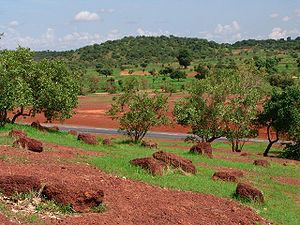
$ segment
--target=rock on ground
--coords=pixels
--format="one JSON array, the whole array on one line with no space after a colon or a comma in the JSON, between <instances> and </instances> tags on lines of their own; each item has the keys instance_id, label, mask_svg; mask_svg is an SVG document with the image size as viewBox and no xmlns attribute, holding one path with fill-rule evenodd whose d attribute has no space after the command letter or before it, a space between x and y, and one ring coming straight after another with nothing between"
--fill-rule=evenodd
<instances>
[{"instance_id":1,"label":"rock on ground","mask_svg":"<svg viewBox=\"0 0 300 225\"><path fill-rule=\"evenodd\" d=\"M78 134L78 140L80 140L87 144L93 145L97 145L98 144L98 140L97 140L96 136L86 133L82 133Z\"/></svg>"},{"instance_id":2,"label":"rock on ground","mask_svg":"<svg viewBox=\"0 0 300 225\"><path fill-rule=\"evenodd\" d=\"M266 160L254 160L254 163L252 164L265 167L270 167L271 166L269 162Z\"/></svg>"},{"instance_id":3,"label":"rock on ground","mask_svg":"<svg viewBox=\"0 0 300 225\"><path fill-rule=\"evenodd\" d=\"M19 139L17 138L27 137L27 135L24 131L15 129L13 129L9 132L9 136L14 138Z\"/></svg>"},{"instance_id":4,"label":"rock on ground","mask_svg":"<svg viewBox=\"0 0 300 225\"><path fill-rule=\"evenodd\" d=\"M208 156L209 158L213 158L212 149L211 144L207 142L199 142L198 144L191 147L190 152Z\"/></svg>"},{"instance_id":5,"label":"rock on ground","mask_svg":"<svg viewBox=\"0 0 300 225\"><path fill-rule=\"evenodd\" d=\"M41 142L37 140L26 137L22 137L20 138L14 142L14 146L29 150L29 151L38 152L42 152L43 150L43 146L42 142Z\"/></svg>"},{"instance_id":6,"label":"rock on ground","mask_svg":"<svg viewBox=\"0 0 300 225\"><path fill-rule=\"evenodd\" d=\"M145 147L152 148L158 148L158 144L154 142L148 141L142 141L141 145Z\"/></svg>"},{"instance_id":7,"label":"rock on ground","mask_svg":"<svg viewBox=\"0 0 300 225\"><path fill-rule=\"evenodd\" d=\"M68 186L68 185L62 182L56 181L51 181L49 185L47 183L42 192L42 194L46 196L48 199L53 200L64 205L71 204L73 208L76 212L86 212L90 211L90 209L97 206L103 202L104 194L104 192L96 187L94 188L96 189L88 189L88 190L84 188L80 190L75 190L72 186Z\"/></svg>"},{"instance_id":8,"label":"rock on ground","mask_svg":"<svg viewBox=\"0 0 300 225\"><path fill-rule=\"evenodd\" d=\"M166 164L163 162L150 157L146 157L148 158L138 158L130 161L131 164L137 166L139 166L146 170L147 170L153 175L163 175L164 168L166 167Z\"/></svg>"},{"instance_id":9,"label":"rock on ground","mask_svg":"<svg viewBox=\"0 0 300 225\"><path fill-rule=\"evenodd\" d=\"M69 134L75 136L77 136L77 131L73 130L69 130L68 133Z\"/></svg>"},{"instance_id":10,"label":"rock on ground","mask_svg":"<svg viewBox=\"0 0 300 225\"><path fill-rule=\"evenodd\" d=\"M263 203L264 202L264 198L263 193L259 190L247 184L242 183L238 183L236 190L236 194L243 198L245 198L249 199Z\"/></svg>"},{"instance_id":11,"label":"rock on ground","mask_svg":"<svg viewBox=\"0 0 300 225\"><path fill-rule=\"evenodd\" d=\"M10 197L13 193L17 192L22 193L27 193L31 191L37 191L41 188L40 181L40 180L35 177L31 176L16 175L13 175L9 176L0 176L0 189L2 193Z\"/></svg>"},{"instance_id":12,"label":"rock on ground","mask_svg":"<svg viewBox=\"0 0 300 225\"><path fill-rule=\"evenodd\" d=\"M103 145L112 145L112 143L111 139L104 139L102 142Z\"/></svg>"},{"instance_id":13,"label":"rock on ground","mask_svg":"<svg viewBox=\"0 0 300 225\"><path fill-rule=\"evenodd\" d=\"M154 158L163 162L176 168L181 168L183 171L194 174L196 173L196 168L193 164L191 160L187 159L172 153L160 151L156 152L153 155Z\"/></svg>"},{"instance_id":14,"label":"rock on ground","mask_svg":"<svg viewBox=\"0 0 300 225\"><path fill-rule=\"evenodd\" d=\"M239 177L243 176L243 173L238 171L237 172L235 171L219 171L214 173L212 178L215 180L221 180L226 181L237 182L239 178Z\"/></svg>"}]
</instances>

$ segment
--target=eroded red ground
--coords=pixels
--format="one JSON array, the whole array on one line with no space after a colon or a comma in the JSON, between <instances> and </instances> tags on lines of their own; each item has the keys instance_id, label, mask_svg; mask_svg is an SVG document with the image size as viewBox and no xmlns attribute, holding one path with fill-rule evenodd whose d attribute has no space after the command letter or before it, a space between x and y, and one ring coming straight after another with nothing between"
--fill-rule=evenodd
<instances>
[{"instance_id":1,"label":"eroded red ground","mask_svg":"<svg viewBox=\"0 0 300 225\"><path fill-rule=\"evenodd\" d=\"M6 146L0 146L0 154L7 156L5 160L0 163L0 176L7 175L25 175L36 176L46 182L52 179L60 179L64 184L71 185L75 188L81 189L85 189L91 186L96 186L104 190L105 196L104 200L109 209L104 213L85 213L74 216L70 216L60 219L54 219L46 218L42 219L45 224L74 224L78 225L99 224L206 224L268 224L251 209L231 200L217 197L211 195L171 190L153 186L143 183L113 176L105 173L93 167L86 164L80 157L80 155L87 154L101 154L89 152L71 147L61 146L45 143L46 147L45 151L41 153L35 153ZM5 217L0 215L0 223L9 224Z\"/></svg>"}]
</instances>

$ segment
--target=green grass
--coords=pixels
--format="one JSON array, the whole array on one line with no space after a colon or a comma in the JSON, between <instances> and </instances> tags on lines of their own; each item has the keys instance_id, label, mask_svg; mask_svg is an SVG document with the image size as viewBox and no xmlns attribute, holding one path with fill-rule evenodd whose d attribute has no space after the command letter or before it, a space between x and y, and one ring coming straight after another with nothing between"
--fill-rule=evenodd
<instances>
[{"instance_id":1,"label":"green grass","mask_svg":"<svg viewBox=\"0 0 300 225\"><path fill-rule=\"evenodd\" d=\"M196 175L184 175L178 172L166 171L165 176L152 176L142 169L134 166L130 165L129 161L135 158L150 156L154 151L142 147L138 145L129 144L121 140L115 140L113 146L104 146L100 144L96 146L90 146L77 141L76 137L63 133L42 133L28 126L12 125L9 124L3 128L0 128L0 133L7 132L12 128L21 129L26 131L30 137L55 144L72 146L92 151L104 152L106 154L102 156L87 158L91 164L106 172L123 177L144 182L162 187L210 194L240 201L239 199L233 198L236 186L236 183L218 181L214 181L210 178L216 170L215 167L221 167L234 168L243 170L247 173L243 179L249 181L256 187L263 191L266 201L263 205L252 202L241 202L248 205L253 208L262 216L278 224L300 224L299 212L300 208L299 201L300 191L300 187L282 183L271 178L281 176L300 179L300 166L289 163L285 166L278 162L271 161L271 167L267 168L255 166L250 162L243 162L223 160L217 158L211 159L203 156L187 153L188 144L183 142L160 142L159 145L161 150L172 152L192 160L197 167L198 171ZM244 151L252 154L255 160L257 153L262 153L267 144L264 143L245 144ZM212 147L230 151L230 145L220 142L215 142ZM227 156L226 152L218 152L216 155ZM279 152L281 148L275 148L271 151ZM186 149L180 147L186 145Z\"/></svg>"}]
</instances>

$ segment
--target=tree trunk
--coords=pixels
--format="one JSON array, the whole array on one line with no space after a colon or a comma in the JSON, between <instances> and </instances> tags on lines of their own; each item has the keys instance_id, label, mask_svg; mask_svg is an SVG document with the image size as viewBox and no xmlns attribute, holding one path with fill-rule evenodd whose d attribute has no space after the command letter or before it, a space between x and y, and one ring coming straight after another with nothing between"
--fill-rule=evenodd
<instances>
[{"instance_id":1,"label":"tree trunk","mask_svg":"<svg viewBox=\"0 0 300 225\"><path fill-rule=\"evenodd\" d=\"M27 114L25 113L24 112L24 107L22 106L19 112L15 114L13 118L12 119L11 123L14 124L16 120L19 116L31 116L32 110L31 108Z\"/></svg>"},{"instance_id":2,"label":"tree trunk","mask_svg":"<svg viewBox=\"0 0 300 225\"><path fill-rule=\"evenodd\" d=\"M267 131L268 139L269 143L263 154L263 156L267 157L270 149L271 149L272 145L278 141L279 139L279 135L277 130L276 133L276 138L275 140L271 140L270 127L271 129L271 122L267 127Z\"/></svg>"},{"instance_id":3,"label":"tree trunk","mask_svg":"<svg viewBox=\"0 0 300 225\"><path fill-rule=\"evenodd\" d=\"M7 112L5 108L3 111L0 111L0 126L4 126L7 120Z\"/></svg>"},{"instance_id":4,"label":"tree trunk","mask_svg":"<svg viewBox=\"0 0 300 225\"><path fill-rule=\"evenodd\" d=\"M217 139L221 137L222 136L215 136L208 138L206 142L209 142L210 143Z\"/></svg>"}]
</instances>

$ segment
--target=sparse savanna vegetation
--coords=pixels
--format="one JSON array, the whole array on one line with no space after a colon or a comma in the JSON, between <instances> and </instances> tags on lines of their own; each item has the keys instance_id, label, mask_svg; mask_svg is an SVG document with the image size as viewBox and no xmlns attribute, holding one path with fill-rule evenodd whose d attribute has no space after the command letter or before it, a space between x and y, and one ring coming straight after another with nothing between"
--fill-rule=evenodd
<instances>
[{"instance_id":1,"label":"sparse savanna vegetation","mask_svg":"<svg viewBox=\"0 0 300 225\"><path fill-rule=\"evenodd\" d=\"M199 218L209 218L201 203L210 211L216 209L221 212L226 224L256 223L261 224L299 224L300 197L300 129L299 38L284 40L246 40L227 45L196 38L162 37L148 37L140 36L120 39L64 52L34 52L20 47L15 50L4 50L0 52L0 171L0 212L11 220L27 223L58 224L61 219L67 224L100 221L107 223L118 223L123 214L145 215L146 211L168 215L175 208L178 213L168 220L172 223L183 221L188 224ZM79 116L84 111L88 111L83 120L89 120L91 116L108 122L123 132L124 136L96 136L92 134L59 131L58 122L68 121L76 127L76 120L69 120L76 112ZM150 130L163 128L189 130L190 137L185 140L147 139ZM106 109L88 109L90 102L77 101L92 94L103 101ZM49 126L35 122L30 125L23 124L33 121L35 117L54 124ZM125 222L153 223L151 216L135 221L131 219ZM156 219L157 224L164 223L164 217Z\"/></svg>"},{"instance_id":2,"label":"sparse savanna vegetation","mask_svg":"<svg viewBox=\"0 0 300 225\"><path fill-rule=\"evenodd\" d=\"M229 199L245 204L251 207L259 214L265 218L278 224L297 224L299 221L298 213L299 209L299 189L297 185L287 182L299 179L299 165L285 160L276 160L268 159L272 166L267 168L253 165L253 161L262 157L258 155L265 149L267 143L258 143L246 144L243 151L249 155L240 157L240 154L230 153L231 147L229 143L217 142L213 144L214 152L213 150L214 158L212 159L205 156L189 153L190 144L180 141L173 142L167 141L158 141L159 150L170 152L191 160L197 169L196 175L188 175L179 170L166 169L163 176L153 176L146 171L129 163L132 159L151 156L153 151L141 146L140 144L131 144L121 137L116 138L110 146L106 146L101 144L95 145L89 145L81 142L75 137L66 133L57 132L55 133L47 133L38 131L30 126L16 125L7 125L0 131L2 136L13 128L25 131L29 137L48 143L55 144L57 149L61 146L70 146L90 152L102 153L104 155L83 157L85 153L76 156L76 161L87 162L108 173L129 179L146 182L156 186L179 190L190 191L198 193L205 193ZM236 183L232 182L218 181L213 180L212 175L221 169L226 170L236 170L241 171L245 174L242 180L250 183L262 191L265 197L265 203L257 203L254 201L247 201L235 197L235 193ZM64 207L53 205L51 201L45 205L38 205L38 211L62 211L71 212ZM109 211L110 205L106 202L105 205L98 206L92 209L95 212ZM272 154L276 155L281 152L282 148L276 145ZM13 156L9 155L7 160L11 162L15 160ZM49 154L54 150L46 149L44 154ZM11 145L12 139L8 138L9 141L4 143ZM285 211L284 215L281 211Z\"/></svg>"}]
</instances>

